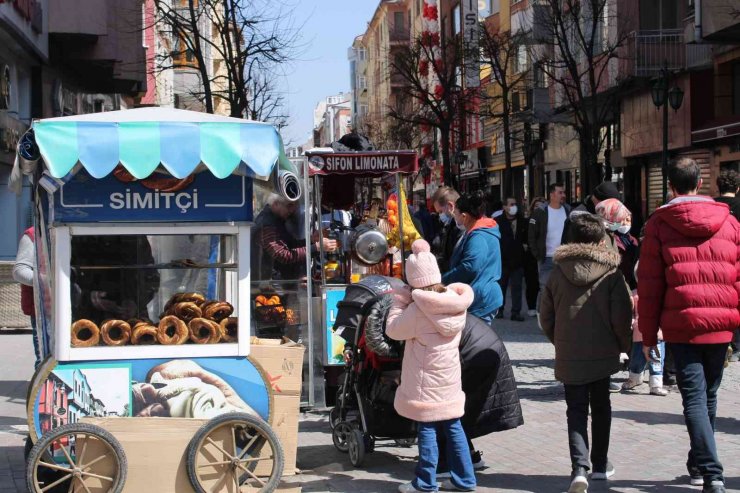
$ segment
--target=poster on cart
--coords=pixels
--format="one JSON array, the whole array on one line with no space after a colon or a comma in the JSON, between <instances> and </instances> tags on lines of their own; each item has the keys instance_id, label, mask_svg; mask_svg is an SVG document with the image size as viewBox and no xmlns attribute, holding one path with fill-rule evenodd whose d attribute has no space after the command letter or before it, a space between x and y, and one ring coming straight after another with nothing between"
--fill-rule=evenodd
<instances>
[{"instance_id":1,"label":"poster on cart","mask_svg":"<svg viewBox=\"0 0 740 493\"><path fill-rule=\"evenodd\" d=\"M327 350L326 357L327 365L344 365L343 354L344 346L347 341L338 335L334 333L333 328L336 318L338 310L338 303L344 299L346 287L325 287L324 316L326 331L326 346Z\"/></svg>"},{"instance_id":2,"label":"poster on cart","mask_svg":"<svg viewBox=\"0 0 740 493\"><path fill-rule=\"evenodd\" d=\"M247 358L211 358L185 359L151 359L110 362L57 363L35 388L35 405L33 413L33 429L38 436L65 424L78 422L85 417L168 417L209 419L229 412L244 412L257 415L268 421L270 412L270 393L262 375L255 365Z\"/></svg>"}]
</instances>

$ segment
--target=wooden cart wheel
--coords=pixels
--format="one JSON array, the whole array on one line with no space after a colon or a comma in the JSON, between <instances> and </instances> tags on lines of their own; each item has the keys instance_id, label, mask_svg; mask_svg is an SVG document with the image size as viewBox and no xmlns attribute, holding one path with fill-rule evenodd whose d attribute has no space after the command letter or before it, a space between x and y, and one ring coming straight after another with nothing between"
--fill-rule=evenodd
<instances>
[{"instance_id":1,"label":"wooden cart wheel","mask_svg":"<svg viewBox=\"0 0 740 493\"><path fill-rule=\"evenodd\" d=\"M228 413L212 419L197 432L189 444L187 465L189 478L195 490L199 493L223 492L234 493L258 492L263 493L273 492L278 486L284 467L284 454L279 440L269 425L260 418L244 413Z\"/></svg>"},{"instance_id":2,"label":"wooden cart wheel","mask_svg":"<svg viewBox=\"0 0 740 493\"><path fill-rule=\"evenodd\" d=\"M43 435L31 450L28 458L26 475L28 491L35 493L43 493L51 491L65 491L75 493L120 493L124 487L127 471L127 461L124 451L117 439L103 428L89 424L75 423L61 426Z\"/></svg>"}]
</instances>

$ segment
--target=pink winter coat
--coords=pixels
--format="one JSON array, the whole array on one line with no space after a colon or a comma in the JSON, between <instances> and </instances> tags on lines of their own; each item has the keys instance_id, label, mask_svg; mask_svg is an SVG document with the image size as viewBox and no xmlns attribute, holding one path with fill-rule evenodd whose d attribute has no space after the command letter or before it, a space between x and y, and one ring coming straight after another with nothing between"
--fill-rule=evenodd
<instances>
[{"instance_id":1,"label":"pink winter coat","mask_svg":"<svg viewBox=\"0 0 740 493\"><path fill-rule=\"evenodd\" d=\"M401 383L396 393L394 407L400 415L419 422L435 422L459 418L464 414L465 398L461 384L461 369L459 355L459 343L466 320L466 313L475 296L469 285L456 283L448 286L445 293L415 290L409 295L409 291L396 291L394 303L387 318L386 334L395 340L406 341L402 369Z\"/></svg>"}]
</instances>

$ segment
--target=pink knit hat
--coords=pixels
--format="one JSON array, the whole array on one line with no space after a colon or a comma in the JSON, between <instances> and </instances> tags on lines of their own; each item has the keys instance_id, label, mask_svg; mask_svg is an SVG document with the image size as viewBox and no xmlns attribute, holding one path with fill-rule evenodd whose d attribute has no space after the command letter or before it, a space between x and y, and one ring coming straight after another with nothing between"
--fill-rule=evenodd
<instances>
[{"instance_id":1,"label":"pink knit hat","mask_svg":"<svg viewBox=\"0 0 740 493\"><path fill-rule=\"evenodd\" d=\"M412 253L408 258L405 265L407 281L410 286L414 288L422 288L441 283L441 274L439 270L435 256L431 253L429 243L422 239L413 242L411 246Z\"/></svg>"}]
</instances>

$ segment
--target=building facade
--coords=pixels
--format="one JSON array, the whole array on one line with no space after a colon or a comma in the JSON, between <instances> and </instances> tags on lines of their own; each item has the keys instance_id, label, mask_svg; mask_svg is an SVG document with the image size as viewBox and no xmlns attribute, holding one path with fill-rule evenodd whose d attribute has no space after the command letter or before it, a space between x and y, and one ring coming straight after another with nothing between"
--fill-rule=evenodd
<instances>
[{"instance_id":1,"label":"building facade","mask_svg":"<svg viewBox=\"0 0 740 493\"><path fill-rule=\"evenodd\" d=\"M369 111L368 86L367 67L368 69L367 55L367 51L363 43L363 36L361 35L356 37L351 48L348 51L348 57L350 64L350 91L352 95L351 106L351 117L352 127L362 133L365 126L365 120Z\"/></svg>"}]
</instances>

